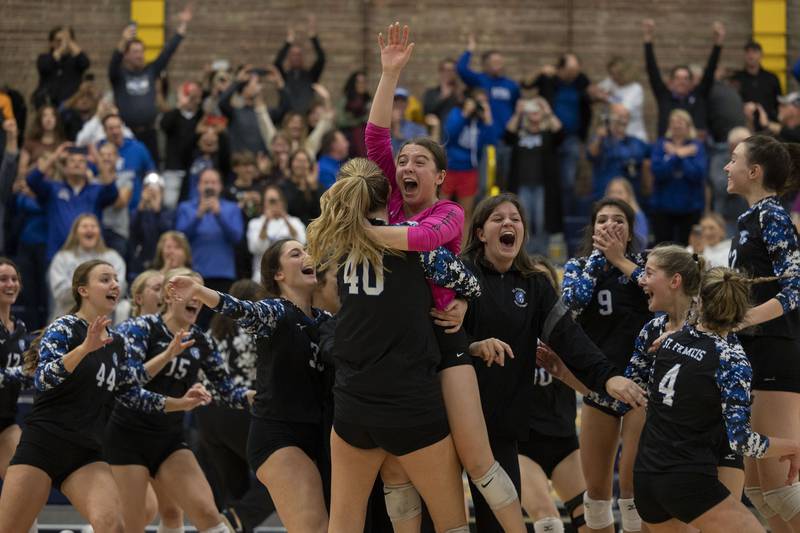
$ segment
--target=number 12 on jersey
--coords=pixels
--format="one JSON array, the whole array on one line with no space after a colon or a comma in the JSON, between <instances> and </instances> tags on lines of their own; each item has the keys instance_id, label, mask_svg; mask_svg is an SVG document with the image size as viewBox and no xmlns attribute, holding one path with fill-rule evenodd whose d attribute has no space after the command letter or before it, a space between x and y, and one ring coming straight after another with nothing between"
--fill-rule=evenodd
<instances>
[{"instance_id":1,"label":"number 12 on jersey","mask_svg":"<svg viewBox=\"0 0 800 533\"><path fill-rule=\"evenodd\" d=\"M668 406L672 406L675 394L675 386L679 371L680 371L681 364L675 364L663 377L658 385L658 389L661 394L663 394L662 403Z\"/></svg>"}]
</instances>

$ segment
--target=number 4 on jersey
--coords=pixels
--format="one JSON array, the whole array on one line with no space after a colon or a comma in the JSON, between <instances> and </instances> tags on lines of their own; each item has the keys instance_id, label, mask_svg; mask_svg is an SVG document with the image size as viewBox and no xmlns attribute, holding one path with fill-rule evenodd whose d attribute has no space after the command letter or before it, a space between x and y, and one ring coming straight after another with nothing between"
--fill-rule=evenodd
<instances>
[{"instance_id":1,"label":"number 4 on jersey","mask_svg":"<svg viewBox=\"0 0 800 533\"><path fill-rule=\"evenodd\" d=\"M344 266L343 278L348 287L348 294L359 294L359 284L364 294L368 296L375 296L379 295L383 292L384 282L382 277L375 276L375 285L370 287L370 264L365 258L361 264L363 268L364 277L359 280L358 269L352 260L348 259Z\"/></svg>"},{"instance_id":2,"label":"number 4 on jersey","mask_svg":"<svg viewBox=\"0 0 800 533\"><path fill-rule=\"evenodd\" d=\"M660 382L658 388L659 392L664 395L662 401L663 405L672 406L675 393L675 385L681 365L676 363L663 377Z\"/></svg>"}]
</instances>

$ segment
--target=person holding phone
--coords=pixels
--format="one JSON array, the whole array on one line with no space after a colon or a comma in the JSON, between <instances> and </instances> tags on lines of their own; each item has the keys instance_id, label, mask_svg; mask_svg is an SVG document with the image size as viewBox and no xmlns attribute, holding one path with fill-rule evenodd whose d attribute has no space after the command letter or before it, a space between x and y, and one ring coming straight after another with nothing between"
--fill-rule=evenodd
<instances>
[{"instance_id":1,"label":"person holding phone","mask_svg":"<svg viewBox=\"0 0 800 533\"><path fill-rule=\"evenodd\" d=\"M178 206L175 228L186 235L191 246L194 269L205 279L205 286L215 290L226 291L236 278L234 247L244 236L244 225L241 211L237 203L219 198L223 188L220 173L213 168L208 168L199 175L198 185L199 197L182 202ZM210 319L210 311L204 308L197 322L203 329L207 329Z\"/></svg>"}]
</instances>

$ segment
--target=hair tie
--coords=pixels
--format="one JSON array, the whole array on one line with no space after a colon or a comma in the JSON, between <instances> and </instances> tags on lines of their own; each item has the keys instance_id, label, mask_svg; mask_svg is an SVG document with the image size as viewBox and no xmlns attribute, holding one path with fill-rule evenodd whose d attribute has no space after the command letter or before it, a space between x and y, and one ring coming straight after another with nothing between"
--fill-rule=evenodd
<instances>
[{"instance_id":1,"label":"hair tie","mask_svg":"<svg viewBox=\"0 0 800 533\"><path fill-rule=\"evenodd\" d=\"M728 281L730 280L732 276L731 272L727 271L726 271L723 276L723 281L727 282Z\"/></svg>"}]
</instances>

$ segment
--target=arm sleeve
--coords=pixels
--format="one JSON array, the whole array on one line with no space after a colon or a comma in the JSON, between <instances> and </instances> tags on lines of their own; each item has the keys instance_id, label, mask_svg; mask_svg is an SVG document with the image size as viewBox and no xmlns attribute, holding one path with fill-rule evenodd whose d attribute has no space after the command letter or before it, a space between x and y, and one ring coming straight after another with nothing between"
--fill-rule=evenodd
<instances>
[{"instance_id":1,"label":"arm sleeve","mask_svg":"<svg viewBox=\"0 0 800 533\"><path fill-rule=\"evenodd\" d=\"M212 310L228 317L235 319L240 327L250 334L263 337L269 337L275 330L279 322L286 315L286 309L281 299L266 299L255 302L240 300L224 293L220 293L220 303Z\"/></svg>"},{"instance_id":2,"label":"arm sleeve","mask_svg":"<svg viewBox=\"0 0 800 533\"><path fill-rule=\"evenodd\" d=\"M480 85L480 75L469 68L469 64L472 56L472 52L466 51L460 56L456 66L458 73L466 85L472 87Z\"/></svg>"},{"instance_id":3,"label":"arm sleeve","mask_svg":"<svg viewBox=\"0 0 800 533\"><path fill-rule=\"evenodd\" d=\"M454 107L448 115L444 125L444 128L448 142L457 143L462 130L466 123L466 121L460 108Z\"/></svg>"},{"instance_id":4,"label":"arm sleeve","mask_svg":"<svg viewBox=\"0 0 800 533\"><path fill-rule=\"evenodd\" d=\"M752 370L741 347L728 345L720 355L720 363L715 376L720 392L722 413L728 439L731 449L737 453L756 458L763 457L769 446L769 438L753 431L750 425L750 385L752 378Z\"/></svg>"},{"instance_id":5,"label":"arm sleeve","mask_svg":"<svg viewBox=\"0 0 800 533\"><path fill-rule=\"evenodd\" d=\"M774 297L780 302L785 314L797 308L800 301L800 253L797 233L794 228L790 218L784 210L776 206L770 208L761 210L759 218L763 239L772 264L775 275L781 278L778 282L782 290Z\"/></svg>"},{"instance_id":6,"label":"arm sleeve","mask_svg":"<svg viewBox=\"0 0 800 533\"><path fill-rule=\"evenodd\" d=\"M158 76L167 66L172 56L175 52L183 39L182 35L176 33L167 42L155 60L151 64L155 76Z\"/></svg>"},{"instance_id":7,"label":"arm sleeve","mask_svg":"<svg viewBox=\"0 0 800 533\"><path fill-rule=\"evenodd\" d=\"M430 252L423 252L419 254L420 259L426 278L437 286L452 289L460 296L466 299L473 299L479 297L481 293L480 283L475 275L451 252L444 248L439 248Z\"/></svg>"},{"instance_id":8,"label":"arm sleeve","mask_svg":"<svg viewBox=\"0 0 800 533\"><path fill-rule=\"evenodd\" d=\"M657 98L668 92L668 90L662 78L657 62L654 51L653 43L646 43L644 44L646 68L652 91Z\"/></svg>"},{"instance_id":9,"label":"arm sleeve","mask_svg":"<svg viewBox=\"0 0 800 533\"><path fill-rule=\"evenodd\" d=\"M573 258L566 263L562 285L562 299L575 315L579 315L590 302L592 298L597 279L597 273L606 265L606 260L603 254L595 249L590 256L584 260L580 258Z\"/></svg>"},{"instance_id":10,"label":"arm sleeve","mask_svg":"<svg viewBox=\"0 0 800 533\"><path fill-rule=\"evenodd\" d=\"M230 102L231 98L236 91L240 90L243 85L242 81L241 82L233 83L220 95L218 102L219 109L228 120L232 120L233 112L233 108Z\"/></svg>"},{"instance_id":11,"label":"arm sleeve","mask_svg":"<svg viewBox=\"0 0 800 533\"><path fill-rule=\"evenodd\" d=\"M43 204L46 202L51 189L50 185L46 182L44 174L36 167L26 176L27 184L36 196L38 201Z\"/></svg>"},{"instance_id":12,"label":"arm sleeve","mask_svg":"<svg viewBox=\"0 0 800 533\"><path fill-rule=\"evenodd\" d=\"M51 53L43 53L38 56L37 61L37 69L40 77L44 78L48 76L56 69L57 65L55 59Z\"/></svg>"},{"instance_id":13,"label":"arm sleeve","mask_svg":"<svg viewBox=\"0 0 800 533\"><path fill-rule=\"evenodd\" d=\"M6 151L3 155L0 165L0 196L5 202L5 199L10 198L13 185L18 169L18 160L19 152L13 153Z\"/></svg>"},{"instance_id":14,"label":"arm sleeve","mask_svg":"<svg viewBox=\"0 0 800 533\"><path fill-rule=\"evenodd\" d=\"M243 221L241 212L236 204L225 202L216 218L223 232L227 241L232 244L236 244L241 241L244 233Z\"/></svg>"},{"instance_id":15,"label":"arm sleeve","mask_svg":"<svg viewBox=\"0 0 800 533\"><path fill-rule=\"evenodd\" d=\"M702 79L697 89L698 94L707 97L712 89L715 79L715 74L720 56L721 52L721 47L717 45L714 45L705 68Z\"/></svg>"},{"instance_id":16,"label":"arm sleeve","mask_svg":"<svg viewBox=\"0 0 800 533\"><path fill-rule=\"evenodd\" d=\"M117 381L117 385L115 391L117 400L123 405L132 409L148 413L155 412L164 412L166 405L166 397L160 394L155 393L142 388L137 376L137 371L133 369L139 364L128 352L127 356L122 358L119 363L120 377ZM126 346L126 353L128 343L127 339L123 336L121 337Z\"/></svg>"},{"instance_id":17,"label":"arm sleeve","mask_svg":"<svg viewBox=\"0 0 800 533\"><path fill-rule=\"evenodd\" d=\"M252 219L248 222L247 235L248 251L254 255L263 255L270 245L270 240L267 234L266 239L261 239L260 236L261 228L265 221L262 217L257 217L259 218Z\"/></svg>"},{"instance_id":18,"label":"arm sleeve","mask_svg":"<svg viewBox=\"0 0 800 533\"><path fill-rule=\"evenodd\" d=\"M110 60L108 73L109 77L112 87L116 85L118 81L121 77L121 67L123 56L124 55L115 48L112 53L111 59Z\"/></svg>"},{"instance_id":19,"label":"arm sleeve","mask_svg":"<svg viewBox=\"0 0 800 533\"><path fill-rule=\"evenodd\" d=\"M190 241L195 237L200 218L195 215L195 210L190 202L179 206L175 225L175 229L185 234Z\"/></svg>"},{"instance_id":20,"label":"arm sleeve","mask_svg":"<svg viewBox=\"0 0 800 533\"><path fill-rule=\"evenodd\" d=\"M652 372L652 367L655 355L647 352L653 341L665 331L665 321L662 317L658 317L649 321L640 332L634 343L634 349L630 360L625 370L624 375L633 381L644 390L647 390L648 385Z\"/></svg>"},{"instance_id":21,"label":"arm sleeve","mask_svg":"<svg viewBox=\"0 0 800 533\"><path fill-rule=\"evenodd\" d=\"M707 175L708 164L708 160L705 149L700 142L693 141L697 148L697 153L693 156L680 159L680 163L683 171L684 179L692 182L699 183L704 182Z\"/></svg>"},{"instance_id":22,"label":"arm sleeve","mask_svg":"<svg viewBox=\"0 0 800 533\"><path fill-rule=\"evenodd\" d=\"M289 48L291 47L291 43L285 42L281 49L278 52L275 59L274 64L284 78L287 76L283 68L283 64L287 56Z\"/></svg>"},{"instance_id":23,"label":"arm sleeve","mask_svg":"<svg viewBox=\"0 0 800 533\"><path fill-rule=\"evenodd\" d=\"M401 194L395 183L396 169L391 146L391 134L389 128L384 128L368 122L365 129L365 142L367 150L367 155L369 159L378 165L389 183L390 189L390 199L394 196L400 197Z\"/></svg>"},{"instance_id":24,"label":"arm sleeve","mask_svg":"<svg viewBox=\"0 0 800 533\"><path fill-rule=\"evenodd\" d=\"M87 70L90 66L90 60L85 52L81 51L75 58L75 68L80 75Z\"/></svg>"},{"instance_id":25,"label":"arm sleeve","mask_svg":"<svg viewBox=\"0 0 800 533\"><path fill-rule=\"evenodd\" d=\"M574 320L568 315L569 309L558 297L550 283L542 278L538 282L535 292L537 296L537 304L541 312L539 318L543 319L542 323L532 325L540 332L538 337L551 346L577 378L589 389L600 394L606 394L605 385L610 378L620 374Z\"/></svg>"},{"instance_id":26,"label":"arm sleeve","mask_svg":"<svg viewBox=\"0 0 800 533\"><path fill-rule=\"evenodd\" d=\"M317 83L321 77L325 64L326 59L324 51L319 40L316 36L311 38L311 42L316 54L316 59L309 72L312 82Z\"/></svg>"},{"instance_id":27,"label":"arm sleeve","mask_svg":"<svg viewBox=\"0 0 800 533\"><path fill-rule=\"evenodd\" d=\"M42 337L39 348L39 361L34 374L34 387L41 392L57 387L70 375L63 363L63 358L69 351L69 324L57 321L47 328Z\"/></svg>"},{"instance_id":28,"label":"arm sleeve","mask_svg":"<svg viewBox=\"0 0 800 533\"><path fill-rule=\"evenodd\" d=\"M673 173L680 162L678 157L673 155L668 156L664 150L664 144L663 140L659 140L654 146L651 156L651 171L656 183L664 183L673 180Z\"/></svg>"},{"instance_id":29,"label":"arm sleeve","mask_svg":"<svg viewBox=\"0 0 800 533\"><path fill-rule=\"evenodd\" d=\"M120 333L126 340L126 348L129 370L138 383L142 385L146 383L152 378L144 367L147 357L150 330L150 326L149 322L141 317L135 317L122 322L116 327L116 331Z\"/></svg>"},{"instance_id":30,"label":"arm sleeve","mask_svg":"<svg viewBox=\"0 0 800 533\"><path fill-rule=\"evenodd\" d=\"M457 203L446 201L439 201L428 216L418 221L418 225L408 227L408 243L410 251L431 251L455 239L461 235L464 222L464 211Z\"/></svg>"},{"instance_id":31,"label":"arm sleeve","mask_svg":"<svg viewBox=\"0 0 800 533\"><path fill-rule=\"evenodd\" d=\"M248 409L248 401L246 397L247 387L235 386L222 356L217 349L213 341L206 333L196 331L195 335L204 337L204 352L201 356L201 367L208 380L217 393L214 397L220 399L225 406L238 409Z\"/></svg>"},{"instance_id":32,"label":"arm sleeve","mask_svg":"<svg viewBox=\"0 0 800 533\"><path fill-rule=\"evenodd\" d=\"M100 210L115 203L118 197L119 192L115 181L106 185L101 186L97 199L97 205Z\"/></svg>"}]
</instances>

